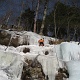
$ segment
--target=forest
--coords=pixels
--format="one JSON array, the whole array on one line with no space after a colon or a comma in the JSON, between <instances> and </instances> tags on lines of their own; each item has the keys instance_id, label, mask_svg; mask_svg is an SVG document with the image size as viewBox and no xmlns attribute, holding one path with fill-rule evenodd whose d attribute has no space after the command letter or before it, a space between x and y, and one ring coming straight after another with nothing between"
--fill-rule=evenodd
<instances>
[{"instance_id":1,"label":"forest","mask_svg":"<svg viewBox=\"0 0 80 80\"><path fill-rule=\"evenodd\" d=\"M31 31L37 33L41 35L50 36L48 37L53 37L66 40L71 41L69 40L80 41L80 30L79 32L80 28L80 11L79 0L71 0L67 1L65 0L63 1L59 0L53 1L55 0L36 0L38 1L32 0L26 0L26 2L22 1L20 6L21 6L22 9L21 9L20 13L17 18L16 16L15 23L16 24L11 24L9 25L10 18L14 13L12 11L8 11L4 17L0 21L1 29L5 29L18 30L22 30ZM1 0L0 2L2 2Z\"/></svg>"}]
</instances>

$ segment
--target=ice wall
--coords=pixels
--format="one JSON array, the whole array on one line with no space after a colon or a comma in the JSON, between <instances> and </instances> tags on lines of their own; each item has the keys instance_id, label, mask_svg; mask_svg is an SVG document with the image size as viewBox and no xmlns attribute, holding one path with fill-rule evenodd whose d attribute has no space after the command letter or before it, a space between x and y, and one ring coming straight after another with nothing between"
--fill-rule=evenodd
<instances>
[{"instance_id":1,"label":"ice wall","mask_svg":"<svg viewBox=\"0 0 80 80\"><path fill-rule=\"evenodd\" d=\"M30 53L29 53L25 55L23 55L30 59L36 59L34 58L38 55L36 54L41 54L38 57L38 61L42 64L43 70L46 76L47 74L49 78L49 80L54 80L54 78L56 71L58 67L62 67L60 65L62 64L60 60L62 60L64 63L65 61L68 68L69 73L70 75L69 80L80 80L80 76L79 78L80 72L80 68L79 70L80 64L80 46L79 46L76 44L72 42L73 43L69 42L71 43L66 42L62 43L60 45L50 46L49 44L47 48L46 45L46 44L48 44L50 39L52 38L49 37L41 36L35 33L24 31L19 32L15 31L8 31L8 34L9 32L12 36L12 37L16 38L14 37L19 36L19 42L17 43L22 44L27 41L29 42L30 46L28 45L27 45L30 49ZM10 48L6 49L11 51L9 52L2 52L0 51L0 66L1 66L0 68L0 80L16 80L20 79L19 75L18 77L15 75L18 75L18 72L20 76L21 74L22 67L19 68L20 67L16 67L21 65L22 66L21 57L18 57L20 56L14 54L14 55L12 54L16 51L18 52L18 54L22 52L24 54L22 51L23 51L23 49L19 47L19 49L18 47L15 51L15 48L13 49L14 48ZM38 40L42 38L44 38L44 40L45 46L42 47L38 46ZM48 55L44 55L45 51L49 51L49 54ZM4 50L6 47L5 48L0 46L0 50L2 50ZM34 46L31 47L31 45L32 45ZM1 74L2 72L4 75ZM9 58L9 60L6 59ZM10 52L13 51L14 51L14 52ZM20 73L19 71L20 69ZM7 55L4 55L5 54Z\"/></svg>"},{"instance_id":2,"label":"ice wall","mask_svg":"<svg viewBox=\"0 0 80 80\"><path fill-rule=\"evenodd\" d=\"M80 80L80 60L78 61L79 60L75 61L70 61L66 62L67 68L68 68L69 76L69 80Z\"/></svg>"},{"instance_id":3,"label":"ice wall","mask_svg":"<svg viewBox=\"0 0 80 80\"><path fill-rule=\"evenodd\" d=\"M22 45L24 46L20 46L16 48L17 51L22 52L25 47L28 48L30 48L30 52L29 52L24 55L25 56L25 60L26 58L30 60L34 60L38 54L39 56L38 55L37 60L41 63L43 70L44 74L47 76L48 74L49 80L55 80L55 75L59 67L64 67L62 65L62 61L60 61L60 55L61 57L60 52L60 45L53 45L46 47L48 46L45 46L41 47L43 46L31 45ZM45 55L45 53L47 50L49 54Z\"/></svg>"},{"instance_id":4,"label":"ice wall","mask_svg":"<svg viewBox=\"0 0 80 80\"><path fill-rule=\"evenodd\" d=\"M74 43L71 43L65 42L61 44L60 47L62 58L63 56L62 60L65 62L68 69L69 75L69 80L80 80L80 49L79 45L78 45Z\"/></svg>"},{"instance_id":5,"label":"ice wall","mask_svg":"<svg viewBox=\"0 0 80 80\"><path fill-rule=\"evenodd\" d=\"M0 80L20 80L23 66L22 58L23 59L20 55L16 54L13 52L0 51Z\"/></svg>"},{"instance_id":6,"label":"ice wall","mask_svg":"<svg viewBox=\"0 0 80 80\"><path fill-rule=\"evenodd\" d=\"M55 40L55 38L48 37L46 36L42 36L35 33L34 32L24 31L16 32L18 31L7 31L8 34L11 34L12 38L16 38L17 35L18 39L18 43L20 44L29 43L31 45L39 45L38 42L39 39L44 38L44 45L45 45L49 44L49 40Z\"/></svg>"},{"instance_id":7,"label":"ice wall","mask_svg":"<svg viewBox=\"0 0 80 80\"><path fill-rule=\"evenodd\" d=\"M40 55L38 56L38 60L41 64L43 69L43 71L47 77L48 76L49 80L55 80L55 76L59 67L62 67L62 61L61 62L59 58L60 55L58 54L59 52L57 54L57 50L59 50L60 49L60 46L57 45L57 46L54 45L50 47L47 47L47 49L44 50L49 52L49 53L48 55ZM58 46L58 47L57 46Z\"/></svg>"},{"instance_id":8,"label":"ice wall","mask_svg":"<svg viewBox=\"0 0 80 80\"><path fill-rule=\"evenodd\" d=\"M41 64L43 69L43 71L47 77L48 74L49 80L55 80L55 75L57 71L58 67L58 63L57 59L53 56L41 56L41 54L38 58L38 60Z\"/></svg>"},{"instance_id":9,"label":"ice wall","mask_svg":"<svg viewBox=\"0 0 80 80\"><path fill-rule=\"evenodd\" d=\"M60 48L61 54L64 61L77 60L79 60L80 58L80 49L79 45L75 44L76 43L63 42L62 44L61 42Z\"/></svg>"}]
</instances>

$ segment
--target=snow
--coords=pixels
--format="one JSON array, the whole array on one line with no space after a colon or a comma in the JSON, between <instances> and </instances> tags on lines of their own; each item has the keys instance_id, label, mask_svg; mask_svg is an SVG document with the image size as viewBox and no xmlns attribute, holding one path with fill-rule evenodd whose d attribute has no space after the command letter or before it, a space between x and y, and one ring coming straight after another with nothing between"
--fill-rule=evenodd
<instances>
[{"instance_id":1,"label":"snow","mask_svg":"<svg viewBox=\"0 0 80 80\"><path fill-rule=\"evenodd\" d=\"M23 64L25 59L34 60L38 55L37 60L41 63L42 67L42 68L46 76L48 75L49 79L50 80L55 80L55 74L56 74L59 67L63 67L65 66L64 63L65 62L69 72L70 76L68 80L80 80L80 76L79 78L80 72L80 45L76 45L79 43L77 42L64 42L60 44L54 45L49 45L49 40L55 40L55 38L48 37L46 36L42 36L32 32L23 31L19 32L15 31L9 31L7 30L8 33L12 35L12 38L16 38L17 35L19 38L19 44L23 44L24 42L29 41L27 42L31 45L22 45L15 48L16 47L10 46L9 47L2 45L0 45L0 80L20 80L21 76L22 68L23 68ZM38 40L42 38L44 38L44 44L43 48L42 46L38 46ZM23 53L23 49L25 48L29 48L31 52ZM50 53L47 55L45 55L46 50L47 51Z\"/></svg>"}]
</instances>

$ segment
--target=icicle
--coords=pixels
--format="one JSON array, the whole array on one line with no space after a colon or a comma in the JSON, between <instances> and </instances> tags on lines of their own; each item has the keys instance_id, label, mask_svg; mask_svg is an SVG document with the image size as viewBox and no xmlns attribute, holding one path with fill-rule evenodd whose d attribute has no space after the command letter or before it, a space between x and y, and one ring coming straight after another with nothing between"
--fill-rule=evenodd
<instances>
[{"instance_id":1,"label":"icicle","mask_svg":"<svg viewBox=\"0 0 80 80\"><path fill-rule=\"evenodd\" d=\"M7 47L6 47L5 51L6 51L10 44L13 37L12 35L10 39L10 40Z\"/></svg>"}]
</instances>

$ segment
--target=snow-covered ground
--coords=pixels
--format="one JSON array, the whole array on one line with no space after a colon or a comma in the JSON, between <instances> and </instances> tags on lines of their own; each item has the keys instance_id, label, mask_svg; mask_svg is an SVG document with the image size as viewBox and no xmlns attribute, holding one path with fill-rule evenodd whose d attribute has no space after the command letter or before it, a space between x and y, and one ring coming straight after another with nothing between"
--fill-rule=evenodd
<instances>
[{"instance_id":1,"label":"snow-covered ground","mask_svg":"<svg viewBox=\"0 0 80 80\"><path fill-rule=\"evenodd\" d=\"M25 40L29 40L28 41L30 45L22 45L15 48L16 47L10 46L9 47L2 45L0 45L0 80L20 80L22 70L24 61L25 59L34 60L36 56L38 56L37 59L41 64L44 72L47 77L48 74L49 80L55 80L55 75L57 72L58 68L66 66L64 65L64 61L65 63L70 75L68 80L80 80L80 67L79 69L80 65L80 46L75 42L64 42L60 44L54 45L49 45L49 40L55 40L54 38L43 36L37 34L32 32L22 31L23 32L11 31L6 31L9 33L15 38L17 36L19 36L19 43L22 44ZM43 48L42 46L38 46L38 40L42 38L44 38L44 44ZM28 52L25 54L23 53L23 49L25 48L29 48L30 50L30 52ZM47 51L50 53L47 55L45 55L46 50Z\"/></svg>"}]
</instances>

